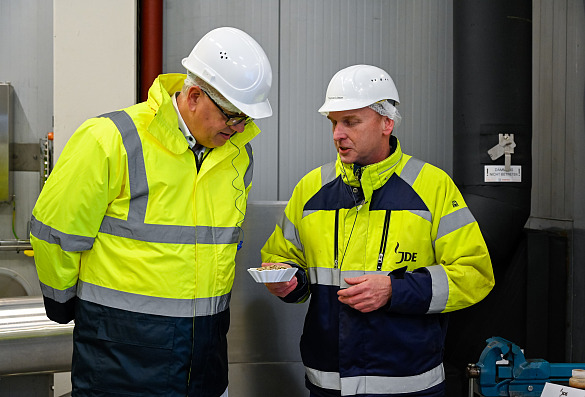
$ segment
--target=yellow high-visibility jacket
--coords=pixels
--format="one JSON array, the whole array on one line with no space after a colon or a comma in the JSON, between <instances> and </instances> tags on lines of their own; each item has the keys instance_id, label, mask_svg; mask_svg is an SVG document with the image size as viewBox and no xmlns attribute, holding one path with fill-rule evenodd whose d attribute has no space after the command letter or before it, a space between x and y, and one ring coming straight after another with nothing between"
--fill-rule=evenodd
<instances>
[{"instance_id":1,"label":"yellow high-visibility jacket","mask_svg":"<svg viewBox=\"0 0 585 397\"><path fill-rule=\"evenodd\" d=\"M227 364L225 339L229 322L229 300L235 272L235 257L252 177L253 161L250 140L260 132L254 123L247 124L243 133L237 133L223 146L210 150L198 173L194 155L178 125L178 118L170 96L181 89L185 76L181 74L160 75L150 89L148 100L120 111L87 120L71 137L41 193L32 214L31 241L48 316L58 322L69 322L75 315L76 329L76 358L84 362L94 362L107 368L84 368L97 378L84 377L79 383L95 383L114 391L158 390L161 395L173 395L172 391L148 383L164 378L169 388L179 387L178 394L184 393L187 383L201 382L198 395L218 396L227 387ZM158 360L159 370L176 359L184 365L168 380L158 372L152 373L134 362L127 365L135 368L136 376L126 374L127 380L119 389L114 373L122 370L114 360L105 365L98 351L88 348L90 338L115 340L127 338L127 343L147 345L171 353L163 359L156 355L145 360ZM107 328L117 320L121 329ZM184 357L172 357L178 351L185 351ZM195 333L193 343L191 336L200 325L203 329ZM83 331L92 328L91 333L82 337ZM190 330L177 330L178 323ZM174 326L158 326L171 322Z\"/></svg>"},{"instance_id":2,"label":"yellow high-visibility jacket","mask_svg":"<svg viewBox=\"0 0 585 397\"><path fill-rule=\"evenodd\" d=\"M444 376L442 361L447 319L445 313L467 307L483 299L493 287L494 280L490 257L479 227L454 183L444 171L403 153L397 139L391 135L392 154L379 163L361 167L342 163L340 159L309 172L296 186L280 223L262 250L262 262L288 263L299 268L297 289L282 300L289 302L302 302L311 297L301 340L301 353L306 370L308 385L315 395L322 395L324 389L333 395L390 395L425 391L431 395L442 395ZM389 275L392 283L392 297L386 306L370 313L362 313L337 301L337 291L348 286L343 279L366 274Z\"/></svg>"}]
</instances>

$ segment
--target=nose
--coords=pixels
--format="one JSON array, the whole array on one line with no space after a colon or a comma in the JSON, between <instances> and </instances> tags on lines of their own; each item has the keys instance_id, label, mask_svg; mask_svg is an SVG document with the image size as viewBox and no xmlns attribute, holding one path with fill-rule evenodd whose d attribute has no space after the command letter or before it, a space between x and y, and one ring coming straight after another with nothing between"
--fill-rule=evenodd
<instances>
[{"instance_id":1,"label":"nose","mask_svg":"<svg viewBox=\"0 0 585 397\"><path fill-rule=\"evenodd\" d=\"M230 129L234 131L235 132L243 132L245 128L245 122L241 122L241 123L234 125L230 126Z\"/></svg>"},{"instance_id":2,"label":"nose","mask_svg":"<svg viewBox=\"0 0 585 397\"><path fill-rule=\"evenodd\" d=\"M338 141L343 139L347 137L346 133L344 131L343 126L340 125L340 123L336 123L338 124L333 125L333 139L336 141Z\"/></svg>"}]
</instances>

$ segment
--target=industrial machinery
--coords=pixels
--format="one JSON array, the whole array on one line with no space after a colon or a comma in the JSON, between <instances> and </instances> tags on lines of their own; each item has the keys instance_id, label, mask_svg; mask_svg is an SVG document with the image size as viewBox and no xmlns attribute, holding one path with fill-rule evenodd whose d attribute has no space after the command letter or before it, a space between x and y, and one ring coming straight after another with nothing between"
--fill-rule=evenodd
<instances>
[{"instance_id":1,"label":"industrial machinery","mask_svg":"<svg viewBox=\"0 0 585 397\"><path fill-rule=\"evenodd\" d=\"M484 349L478 362L467 366L467 374L470 380L469 397L474 397L474 382L481 396L489 397L494 396L512 396L516 397L533 396L540 396L547 382L552 383L567 384L572 375L572 369L585 369L585 363L557 363L553 364L541 359L526 359L523 352L519 346L501 337L494 337L487 339L487 345Z\"/></svg>"}]
</instances>

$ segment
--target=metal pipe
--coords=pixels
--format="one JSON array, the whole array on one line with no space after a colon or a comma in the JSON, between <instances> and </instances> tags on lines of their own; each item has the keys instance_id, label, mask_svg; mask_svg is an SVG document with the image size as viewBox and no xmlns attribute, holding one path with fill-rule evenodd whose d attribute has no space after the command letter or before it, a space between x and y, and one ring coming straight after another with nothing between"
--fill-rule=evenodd
<instances>
[{"instance_id":1,"label":"metal pipe","mask_svg":"<svg viewBox=\"0 0 585 397\"><path fill-rule=\"evenodd\" d=\"M32 250L32 247L30 243L30 240L0 240L0 251L18 251L16 252L27 250Z\"/></svg>"},{"instance_id":2,"label":"metal pipe","mask_svg":"<svg viewBox=\"0 0 585 397\"><path fill-rule=\"evenodd\" d=\"M532 125L532 2L528 0L511 1L505 0L481 0L470 2L456 2L454 8L454 179L481 228L489 248L495 271L507 267L515 251L530 213ZM498 141L498 133L514 133L516 146L511 159L513 165L521 165L522 182L485 182L484 165L504 165L504 156L494 162L487 153Z\"/></svg>"},{"instance_id":3,"label":"metal pipe","mask_svg":"<svg viewBox=\"0 0 585 397\"><path fill-rule=\"evenodd\" d=\"M450 313L449 330L446 339L445 362L455 369L457 377L474 357L479 357L485 339L503 332L500 327L504 327L506 333L519 332L524 323L522 307L525 274L522 269L524 226L530 214L532 175L531 151L532 147L532 0L477 0L473 1L454 1L453 6L453 122L454 126L453 147L453 178L480 227L491 256L496 282L495 288L486 299L470 308ZM499 134L514 134L515 147L511 159L511 166L521 166L521 182L492 182L486 173L486 166L505 166L505 155L493 160L488 151L499 143ZM498 313L494 322L494 310Z\"/></svg>"},{"instance_id":4,"label":"metal pipe","mask_svg":"<svg viewBox=\"0 0 585 397\"><path fill-rule=\"evenodd\" d=\"M162 50L163 46L162 42L163 38L163 0L140 0L140 25L139 29L140 37L140 101L145 101L148 96L148 90L158 75L162 73Z\"/></svg>"},{"instance_id":5,"label":"metal pipe","mask_svg":"<svg viewBox=\"0 0 585 397\"><path fill-rule=\"evenodd\" d=\"M41 373L62 372L70 371L73 345L72 341L73 323L63 325L54 322L46 317L42 297L20 297L0 299L0 360L0 376Z\"/></svg>"}]
</instances>

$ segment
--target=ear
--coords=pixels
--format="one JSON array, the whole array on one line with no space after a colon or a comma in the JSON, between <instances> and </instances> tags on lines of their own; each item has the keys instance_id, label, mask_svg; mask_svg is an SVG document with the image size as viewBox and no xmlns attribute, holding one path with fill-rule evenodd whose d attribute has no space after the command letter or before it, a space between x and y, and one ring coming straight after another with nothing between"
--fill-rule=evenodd
<instances>
[{"instance_id":1,"label":"ear","mask_svg":"<svg viewBox=\"0 0 585 397\"><path fill-rule=\"evenodd\" d=\"M388 136L390 136L393 130L394 126L394 120L392 120L388 117L387 116L383 116L383 135Z\"/></svg>"},{"instance_id":2,"label":"ear","mask_svg":"<svg viewBox=\"0 0 585 397\"><path fill-rule=\"evenodd\" d=\"M204 94L202 90L197 86L191 86L187 92L187 96L186 100L187 104L188 107L191 112L195 111L196 108L202 98Z\"/></svg>"}]
</instances>

